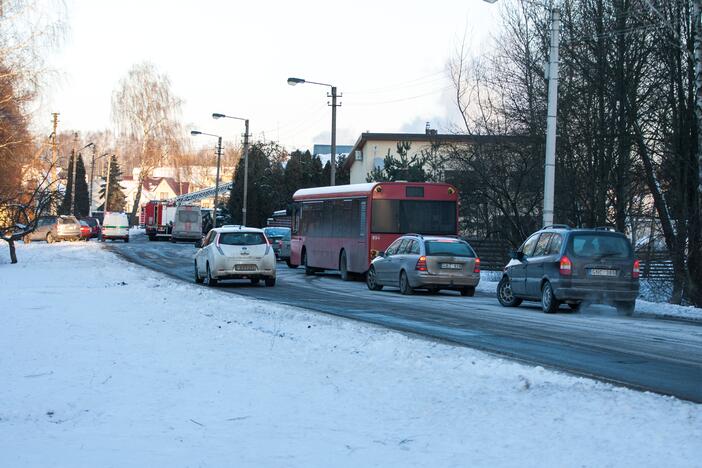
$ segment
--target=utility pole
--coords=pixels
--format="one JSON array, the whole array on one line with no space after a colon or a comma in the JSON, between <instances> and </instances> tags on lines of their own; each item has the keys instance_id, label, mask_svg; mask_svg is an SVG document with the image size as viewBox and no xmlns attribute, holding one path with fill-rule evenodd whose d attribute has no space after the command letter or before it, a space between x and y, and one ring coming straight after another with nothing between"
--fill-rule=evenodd
<instances>
[{"instance_id":1,"label":"utility pole","mask_svg":"<svg viewBox=\"0 0 702 468\"><path fill-rule=\"evenodd\" d=\"M220 165L222 150L222 138L221 136L218 137L217 154L217 164L215 185L214 204L214 208L213 212L214 216L214 228L218 227L217 224L217 215L218 193L219 185L220 169Z\"/></svg>"},{"instance_id":2,"label":"utility pole","mask_svg":"<svg viewBox=\"0 0 702 468\"><path fill-rule=\"evenodd\" d=\"M90 174L89 199L89 216L92 216L93 208L93 190L94 182L94 166L96 158L96 145L93 145L92 148L91 169Z\"/></svg>"},{"instance_id":3,"label":"utility pole","mask_svg":"<svg viewBox=\"0 0 702 468\"><path fill-rule=\"evenodd\" d=\"M331 94L327 94L329 98L330 96L332 100L331 104L332 110L331 139L331 153L330 168L331 170L330 185L335 187L336 160L336 108L342 104L337 104L337 90L336 86L331 86Z\"/></svg>"},{"instance_id":4,"label":"utility pole","mask_svg":"<svg viewBox=\"0 0 702 468\"><path fill-rule=\"evenodd\" d=\"M76 154L76 150L78 138L78 133L74 131L74 136L72 154L73 165L72 170L72 178L71 201L71 214L75 215L75 187L77 159Z\"/></svg>"},{"instance_id":5,"label":"utility pole","mask_svg":"<svg viewBox=\"0 0 702 468\"><path fill-rule=\"evenodd\" d=\"M60 171L59 170L57 144L57 137L58 117L59 113L52 113L52 123L53 131L51 135L51 153L52 155L50 173L53 172L54 175L50 183L55 184L54 190L58 191ZM56 200L52 204L51 210L54 214L58 214L58 204Z\"/></svg>"},{"instance_id":6,"label":"utility pole","mask_svg":"<svg viewBox=\"0 0 702 468\"><path fill-rule=\"evenodd\" d=\"M244 180L243 195L242 218L242 224L246 227L247 217L247 205L248 183L248 170L249 134L249 121L247 118L245 121L244 148Z\"/></svg>"},{"instance_id":7,"label":"utility pole","mask_svg":"<svg viewBox=\"0 0 702 468\"><path fill-rule=\"evenodd\" d=\"M111 176L111 163L113 155L108 158L108 164L106 180L105 195L105 200L103 210L103 216L108 210L109 191Z\"/></svg>"},{"instance_id":8,"label":"utility pole","mask_svg":"<svg viewBox=\"0 0 702 468\"><path fill-rule=\"evenodd\" d=\"M553 224L554 212L555 171L556 153L557 98L558 81L560 14L557 8L552 8L551 13L550 48L548 74L548 93L546 142L544 188L543 221L544 226Z\"/></svg>"},{"instance_id":9,"label":"utility pole","mask_svg":"<svg viewBox=\"0 0 702 468\"><path fill-rule=\"evenodd\" d=\"M698 126L702 126L702 0L693 0L693 25L694 41L693 48L694 52L695 74L695 88L696 92L695 107L695 112ZM697 146L698 156L698 181L699 203L701 211L702 209L702 131L698 130L697 134L698 136Z\"/></svg>"}]
</instances>

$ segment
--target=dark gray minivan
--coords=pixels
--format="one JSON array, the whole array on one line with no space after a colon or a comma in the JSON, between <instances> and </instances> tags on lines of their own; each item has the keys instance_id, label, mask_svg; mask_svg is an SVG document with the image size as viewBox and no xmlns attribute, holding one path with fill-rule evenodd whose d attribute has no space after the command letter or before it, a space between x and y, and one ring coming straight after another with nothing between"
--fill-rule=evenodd
<instances>
[{"instance_id":1,"label":"dark gray minivan","mask_svg":"<svg viewBox=\"0 0 702 468\"><path fill-rule=\"evenodd\" d=\"M530 236L512 256L497 287L497 298L503 306L516 307L524 300L540 301L544 312L555 313L561 304L566 303L572 310L577 310L582 302L612 304L622 313L629 315L633 313L639 290L639 262L635 259L631 243L625 235L607 228L573 229L564 225L553 225L544 228Z\"/></svg>"}]
</instances>

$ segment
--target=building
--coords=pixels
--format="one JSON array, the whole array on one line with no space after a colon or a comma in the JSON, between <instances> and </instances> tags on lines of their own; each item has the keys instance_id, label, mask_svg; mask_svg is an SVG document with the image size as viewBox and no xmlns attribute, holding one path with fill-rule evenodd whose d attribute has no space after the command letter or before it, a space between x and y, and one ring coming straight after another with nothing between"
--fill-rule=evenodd
<instances>
[{"instance_id":1,"label":"building","mask_svg":"<svg viewBox=\"0 0 702 468\"><path fill-rule=\"evenodd\" d=\"M149 177L144 180L139 204L143 204L151 200L164 200L173 198L190 192L191 183L178 181L170 177ZM138 190L138 177L130 176L124 176L119 184L124 188L126 199L125 211L130 212L134 204Z\"/></svg>"},{"instance_id":2,"label":"building","mask_svg":"<svg viewBox=\"0 0 702 468\"><path fill-rule=\"evenodd\" d=\"M409 143L410 147L407 154L410 156L424 152L442 152L441 148L488 143L501 143L512 142L524 139L521 137L501 136L468 135L462 134L441 134L427 126L425 133L362 133L352 148L344 165L350 172L350 184L366 183L368 174L376 168L383 168L385 156L397 156L398 143L404 142Z\"/></svg>"}]
</instances>

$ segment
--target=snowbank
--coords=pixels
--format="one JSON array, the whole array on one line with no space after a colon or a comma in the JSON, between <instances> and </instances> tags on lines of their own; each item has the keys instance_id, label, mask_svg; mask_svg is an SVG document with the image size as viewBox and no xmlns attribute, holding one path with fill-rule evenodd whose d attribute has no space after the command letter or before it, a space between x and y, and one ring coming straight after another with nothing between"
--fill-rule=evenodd
<instances>
[{"instance_id":1,"label":"snowbank","mask_svg":"<svg viewBox=\"0 0 702 468\"><path fill-rule=\"evenodd\" d=\"M205 466L617 466L686 467L702 465L702 406L531 367L463 348L418 339L362 323L246 299L236 295L180 282L121 261L95 243L19 246L21 264L0 264L0 376L0 467Z\"/></svg>"}]
</instances>

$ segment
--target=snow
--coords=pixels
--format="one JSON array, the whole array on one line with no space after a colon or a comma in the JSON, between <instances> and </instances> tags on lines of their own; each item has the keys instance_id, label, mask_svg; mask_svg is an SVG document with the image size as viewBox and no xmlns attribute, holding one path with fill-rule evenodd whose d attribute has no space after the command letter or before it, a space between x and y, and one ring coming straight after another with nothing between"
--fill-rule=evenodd
<instances>
[{"instance_id":1,"label":"snow","mask_svg":"<svg viewBox=\"0 0 702 468\"><path fill-rule=\"evenodd\" d=\"M684 306L657 301L645 300L641 297L648 299L655 298L655 294L652 293L645 280L641 280L640 295L636 302L635 315L656 317L672 319L679 319L697 321L702 321L702 309L691 306ZM476 290L487 294L495 295L498 283L502 273L498 271L481 271L481 279Z\"/></svg>"},{"instance_id":2,"label":"snow","mask_svg":"<svg viewBox=\"0 0 702 468\"><path fill-rule=\"evenodd\" d=\"M702 467L702 406L528 366L466 348L425 340L354 321L249 299L218 290L181 282L125 262L94 242L84 243L18 245L20 264L0 263L0 304L9 305L0 314L0 467L216 466L540 466L601 466Z\"/></svg>"}]
</instances>

